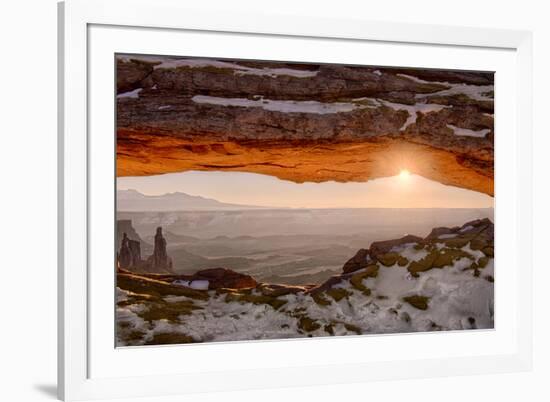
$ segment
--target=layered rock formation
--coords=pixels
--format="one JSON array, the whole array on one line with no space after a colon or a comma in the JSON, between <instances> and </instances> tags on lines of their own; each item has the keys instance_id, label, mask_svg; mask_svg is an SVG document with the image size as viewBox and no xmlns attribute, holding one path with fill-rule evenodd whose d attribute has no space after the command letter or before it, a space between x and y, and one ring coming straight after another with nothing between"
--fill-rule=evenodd
<instances>
[{"instance_id":1,"label":"layered rock formation","mask_svg":"<svg viewBox=\"0 0 550 402\"><path fill-rule=\"evenodd\" d=\"M147 260L149 266L152 272L172 271L172 261L167 253L166 247L167 243L162 233L162 227L157 227L156 232L154 239L154 248L153 253Z\"/></svg>"},{"instance_id":2,"label":"layered rock formation","mask_svg":"<svg viewBox=\"0 0 550 402\"><path fill-rule=\"evenodd\" d=\"M424 238L412 235L407 235L398 239L377 242L373 242L368 249L360 249L355 256L345 263L342 274L333 277L323 284L312 290L324 289L352 277L354 272L361 270L377 270L380 265L388 267L396 265L401 267L405 267L412 277L419 277L420 273L436 268L442 268L462 258L471 259L471 264L465 268L474 271L474 276L479 276L490 258L494 258L494 224L487 218L469 222L460 227L445 228L447 227L434 228L429 235ZM411 259L406 256L411 254L417 255L422 254L422 258ZM473 258L472 254L477 254L479 255L478 259ZM495 278L487 276L487 280L491 281Z\"/></svg>"},{"instance_id":3,"label":"layered rock formation","mask_svg":"<svg viewBox=\"0 0 550 402\"><path fill-rule=\"evenodd\" d=\"M396 174L403 169L443 183L470 189L493 195L494 124L493 119L493 77L492 73L362 67L354 66L276 63L120 56L117 62L117 171L118 176L146 175L193 170L224 170L262 173L297 182L312 181L363 181Z\"/></svg>"},{"instance_id":4,"label":"layered rock formation","mask_svg":"<svg viewBox=\"0 0 550 402\"><path fill-rule=\"evenodd\" d=\"M141 258L141 247L139 241L129 239L124 231L123 236L121 243L120 250L118 254L118 263L120 268L127 268L140 266L143 262Z\"/></svg>"},{"instance_id":5,"label":"layered rock formation","mask_svg":"<svg viewBox=\"0 0 550 402\"><path fill-rule=\"evenodd\" d=\"M239 273L229 269L223 268L213 268L209 269L201 270L191 275L179 274L145 274L146 277L174 284L184 284L183 286L192 288L194 282L208 282L206 288L212 290L227 288L234 289L243 289L256 287L258 284L254 278L249 275Z\"/></svg>"},{"instance_id":6,"label":"layered rock formation","mask_svg":"<svg viewBox=\"0 0 550 402\"><path fill-rule=\"evenodd\" d=\"M129 237L126 232L122 232L122 238L120 241L120 247L117 254L117 266L118 270L127 270L130 272L153 273L172 273L172 259L167 255L166 242L162 234L162 228L158 227L156 233L153 254L146 259L142 259L141 253L141 239L133 227L130 220L121 220L116 222L118 228L130 229L134 236L140 240L134 240Z\"/></svg>"},{"instance_id":7,"label":"layered rock formation","mask_svg":"<svg viewBox=\"0 0 550 402\"><path fill-rule=\"evenodd\" d=\"M130 240L134 240L142 243L143 241L138 234L132 224L132 221L128 219L121 219L116 221L117 238L116 243L119 248L121 246L124 235L126 235Z\"/></svg>"}]
</instances>

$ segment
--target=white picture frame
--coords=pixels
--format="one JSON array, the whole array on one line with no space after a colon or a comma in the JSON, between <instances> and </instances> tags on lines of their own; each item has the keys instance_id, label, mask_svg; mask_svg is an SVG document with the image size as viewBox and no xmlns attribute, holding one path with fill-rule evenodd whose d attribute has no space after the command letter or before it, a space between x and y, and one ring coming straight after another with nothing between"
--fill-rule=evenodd
<instances>
[{"instance_id":1,"label":"white picture frame","mask_svg":"<svg viewBox=\"0 0 550 402\"><path fill-rule=\"evenodd\" d=\"M214 15L198 7L192 8L177 0L70 0L59 4L59 291L58 391L60 399L73 400L104 398L157 396L184 393L309 385L391 379L530 370L532 357L531 322L532 219L531 120L531 58L532 38L530 32L489 29L373 22L362 20L328 20L298 16L235 14ZM253 42L275 44L282 39L287 45L294 41L337 43L342 54L332 53L332 62L340 60L355 46L398 47L404 52L380 52L381 60L399 65L399 58L427 56L414 62L415 66L438 67L429 57L430 50L465 55L452 66L463 68L501 63L503 81L497 81L496 128L503 139L496 139L496 192L499 196L496 209L497 269L503 272L502 288L497 288L496 310L508 312L492 332L347 337L346 341L322 340L279 341L144 348L115 352L114 342L108 342L113 324L106 312L113 303L110 295L101 302L93 295L109 288L111 271L99 276L89 268L98 260L90 245L97 236L97 211L113 217L108 205L98 206L104 194L96 188L98 179L114 172L106 161L113 158L112 138L107 135L99 143L97 133L114 128L109 117L95 108L113 88L100 85L113 80L95 68L96 61L119 51L139 50L145 53L153 53L162 35L164 46L155 53L166 54L177 47L177 35L212 35L218 40L242 40L257 55L269 58L266 49L261 50ZM350 358L321 358L318 350L356 349L369 342L381 350L407 341L412 335L419 342L426 340L446 351L450 342L455 346L453 353L420 352L402 359L356 353ZM181 372L166 359L177 354L197 363L202 355L207 363L194 371ZM289 365L275 361L254 363L253 357L260 353L279 355L285 350L291 355L304 354ZM165 370L144 372L132 371L137 359L159 362L166 360ZM242 364L209 368L211 356L242 357ZM300 61L300 54L289 46L280 56ZM475 343L485 342L495 348L467 348ZM499 88L508 96L499 103ZM227 48L227 56L240 57ZM204 42L204 54L208 54L208 41ZM411 46L417 47L406 56ZM105 190L113 190L110 182Z\"/></svg>"}]
</instances>

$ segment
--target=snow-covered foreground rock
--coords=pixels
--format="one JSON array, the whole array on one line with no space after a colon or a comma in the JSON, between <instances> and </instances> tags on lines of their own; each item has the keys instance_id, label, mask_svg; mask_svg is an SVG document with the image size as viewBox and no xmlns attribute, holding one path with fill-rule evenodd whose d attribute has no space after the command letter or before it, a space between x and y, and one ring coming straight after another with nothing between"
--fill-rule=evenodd
<instances>
[{"instance_id":1,"label":"snow-covered foreground rock","mask_svg":"<svg viewBox=\"0 0 550 402\"><path fill-rule=\"evenodd\" d=\"M222 269L201 271L193 276L155 275L140 276L120 271L117 276L117 342L119 346L200 342L291 338L300 337L493 328L494 278L494 229L491 220L485 219L466 223L461 227L435 229L424 239L410 235L394 240L373 243L368 249L362 249L344 265L342 274L333 277L321 285L292 286L257 283L250 277Z\"/></svg>"}]
</instances>

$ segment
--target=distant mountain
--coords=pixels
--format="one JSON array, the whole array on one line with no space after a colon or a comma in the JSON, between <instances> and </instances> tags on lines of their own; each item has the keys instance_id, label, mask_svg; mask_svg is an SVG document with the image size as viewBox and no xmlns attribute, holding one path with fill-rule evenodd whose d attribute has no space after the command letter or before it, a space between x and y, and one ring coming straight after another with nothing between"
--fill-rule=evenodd
<instances>
[{"instance_id":1,"label":"distant mountain","mask_svg":"<svg viewBox=\"0 0 550 402\"><path fill-rule=\"evenodd\" d=\"M117 210L133 212L142 211L156 211L160 212L177 211L204 211L227 210L238 210L261 209L265 207L224 203L216 200L199 196L195 196L180 192L169 193L156 196L145 195L133 189L127 190L117 190Z\"/></svg>"}]
</instances>

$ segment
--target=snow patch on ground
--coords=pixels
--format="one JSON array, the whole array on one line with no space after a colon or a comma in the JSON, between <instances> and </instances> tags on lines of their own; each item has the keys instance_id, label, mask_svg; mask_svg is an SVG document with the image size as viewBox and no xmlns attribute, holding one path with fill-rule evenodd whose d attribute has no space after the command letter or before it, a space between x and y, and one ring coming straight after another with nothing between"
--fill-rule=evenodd
<instances>
[{"instance_id":1,"label":"snow patch on ground","mask_svg":"<svg viewBox=\"0 0 550 402\"><path fill-rule=\"evenodd\" d=\"M149 325L144 319L139 316L139 313L144 311L147 308L142 304L134 304L123 307L119 307L117 306L116 310L117 330L118 340L117 344L121 346L125 344L120 341L121 336L120 332L122 331L127 332L138 331L142 333L147 333L149 330Z\"/></svg>"},{"instance_id":2,"label":"snow patch on ground","mask_svg":"<svg viewBox=\"0 0 550 402\"><path fill-rule=\"evenodd\" d=\"M449 107L444 105L430 104L424 104L406 105L400 104L384 101L383 104L396 110L404 110L409 113L409 117L400 129L400 131L404 131L407 127L415 123L417 119L417 111L426 114L432 112L436 112Z\"/></svg>"},{"instance_id":3,"label":"snow patch on ground","mask_svg":"<svg viewBox=\"0 0 550 402\"><path fill-rule=\"evenodd\" d=\"M428 251L424 249L417 250L413 247L417 244L415 243L406 243L392 248L390 252L396 252L410 261L418 261L422 259L428 255Z\"/></svg>"},{"instance_id":4,"label":"snow patch on ground","mask_svg":"<svg viewBox=\"0 0 550 402\"><path fill-rule=\"evenodd\" d=\"M380 105L389 107L397 111L403 110L408 112L409 116L403 125L400 129L400 131L404 131L407 127L415 123L417 119L417 112L425 114L432 112L437 112L446 108L449 108L450 106L435 104L430 104L418 103L414 105L408 105L391 102L379 99L376 99Z\"/></svg>"}]
</instances>

